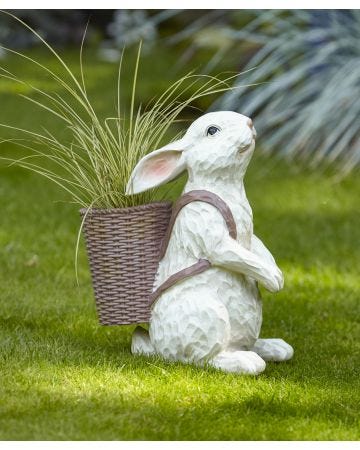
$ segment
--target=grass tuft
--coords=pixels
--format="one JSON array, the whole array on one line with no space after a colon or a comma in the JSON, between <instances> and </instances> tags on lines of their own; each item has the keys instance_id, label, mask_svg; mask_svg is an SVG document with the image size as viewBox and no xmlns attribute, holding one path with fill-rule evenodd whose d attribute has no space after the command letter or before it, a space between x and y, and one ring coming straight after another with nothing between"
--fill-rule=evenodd
<instances>
[{"instance_id":1,"label":"grass tuft","mask_svg":"<svg viewBox=\"0 0 360 450\"><path fill-rule=\"evenodd\" d=\"M37 100L26 94L20 93L21 97L54 116L57 120L61 121L70 132L71 138L68 142L46 130L41 133L7 124L0 123L0 127L14 131L24 135L24 140L15 142L21 147L28 150L30 154L18 159L10 158L1 158L11 163L33 171L47 178L61 187L69 194L71 201L83 207L114 208L133 206L151 202L157 197L158 191L154 189L144 193L129 196L125 195L126 184L136 163L149 151L159 147L164 137L178 120L180 114L198 99L227 91L233 89L229 84L237 75L222 77L188 73L170 85L148 108L136 107L136 96L141 48L139 44L133 75L131 98L127 112L121 103L121 74L124 52L122 53L119 64L117 91L117 109L112 116L101 120L90 100L86 88L83 64L83 48L86 30L80 48L80 77L77 77L61 56L34 30L20 19L7 12L6 13L19 22L37 37L57 60L65 71L65 76L60 75L44 64L20 52L0 46L4 50L30 62L51 78L62 90L65 94L53 93L37 87L3 67L0 70L0 77L26 87L36 92L40 96Z\"/></svg>"}]
</instances>

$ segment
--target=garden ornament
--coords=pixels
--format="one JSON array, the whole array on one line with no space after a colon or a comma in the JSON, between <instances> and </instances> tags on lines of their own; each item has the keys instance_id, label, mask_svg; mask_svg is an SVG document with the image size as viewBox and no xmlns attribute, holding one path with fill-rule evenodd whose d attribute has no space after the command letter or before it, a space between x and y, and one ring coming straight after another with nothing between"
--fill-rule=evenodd
<instances>
[{"instance_id":1,"label":"garden ornament","mask_svg":"<svg viewBox=\"0 0 360 450\"><path fill-rule=\"evenodd\" d=\"M293 356L293 348L281 339L259 339L262 317L262 305L257 283L261 284L269 291L276 292L283 288L283 276L270 252L253 232L252 212L245 193L243 179L255 147L256 132L251 119L243 115L229 111L207 113L194 121L182 138L148 154L139 161L130 178L127 188L127 194L136 194L168 182L186 170L189 176L182 195L174 207L167 236L164 243L151 298L152 312L148 331L138 326L134 332L131 348L133 354L159 355L166 359L211 366L229 372L257 374L265 369L266 361L285 361Z\"/></svg>"}]
</instances>

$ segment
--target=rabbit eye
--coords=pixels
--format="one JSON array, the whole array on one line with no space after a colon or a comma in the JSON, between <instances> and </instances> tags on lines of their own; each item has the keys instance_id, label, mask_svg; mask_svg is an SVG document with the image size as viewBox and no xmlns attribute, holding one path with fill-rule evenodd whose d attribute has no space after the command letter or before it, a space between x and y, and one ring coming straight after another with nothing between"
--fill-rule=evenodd
<instances>
[{"instance_id":1,"label":"rabbit eye","mask_svg":"<svg viewBox=\"0 0 360 450\"><path fill-rule=\"evenodd\" d=\"M209 126L206 131L206 136L212 136L219 132L220 132L220 128L217 127L217 126L211 125L213 126Z\"/></svg>"}]
</instances>

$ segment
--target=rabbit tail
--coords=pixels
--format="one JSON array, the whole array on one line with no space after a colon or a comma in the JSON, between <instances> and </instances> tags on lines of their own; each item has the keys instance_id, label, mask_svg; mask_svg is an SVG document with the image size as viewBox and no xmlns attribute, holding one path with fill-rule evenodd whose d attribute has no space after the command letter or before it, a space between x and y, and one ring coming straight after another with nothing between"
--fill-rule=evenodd
<instances>
[{"instance_id":1,"label":"rabbit tail","mask_svg":"<svg viewBox=\"0 0 360 450\"><path fill-rule=\"evenodd\" d=\"M147 355L147 356L155 354L155 349L151 343L148 331L138 325L135 330L132 336L132 340L131 349L132 354L143 355Z\"/></svg>"}]
</instances>

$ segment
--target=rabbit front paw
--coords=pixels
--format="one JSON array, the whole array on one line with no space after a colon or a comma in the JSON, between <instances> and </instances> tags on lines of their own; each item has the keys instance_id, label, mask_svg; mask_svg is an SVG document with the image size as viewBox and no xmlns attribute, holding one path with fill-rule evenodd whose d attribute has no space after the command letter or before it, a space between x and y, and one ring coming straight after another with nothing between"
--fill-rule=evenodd
<instances>
[{"instance_id":1,"label":"rabbit front paw","mask_svg":"<svg viewBox=\"0 0 360 450\"><path fill-rule=\"evenodd\" d=\"M276 266L271 266L273 267L267 267L267 270L263 271L265 276L261 281L265 288L271 292L277 292L281 290L283 288L284 284L284 278L282 273L280 269Z\"/></svg>"}]
</instances>

